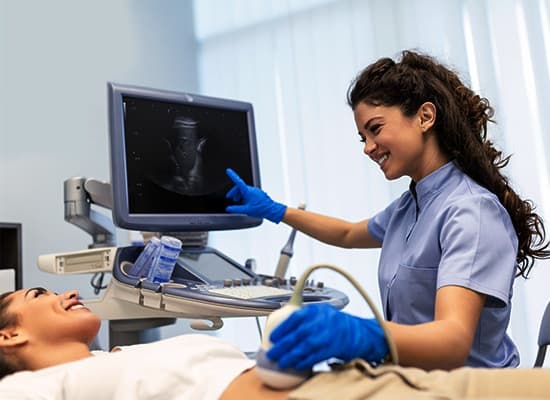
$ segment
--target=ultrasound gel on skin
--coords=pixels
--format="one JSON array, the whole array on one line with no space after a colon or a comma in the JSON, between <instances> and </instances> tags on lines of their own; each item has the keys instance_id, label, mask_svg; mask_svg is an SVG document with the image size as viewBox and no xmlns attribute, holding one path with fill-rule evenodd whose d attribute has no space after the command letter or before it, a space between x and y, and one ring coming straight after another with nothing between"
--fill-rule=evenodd
<instances>
[{"instance_id":1,"label":"ultrasound gel on skin","mask_svg":"<svg viewBox=\"0 0 550 400\"><path fill-rule=\"evenodd\" d=\"M170 279L175 266L176 262L181 250L182 244L181 240L170 236L162 236L160 240L160 250L157 257L155 259L149 274L149 280L158 283L168 282Z\"/></svg>"}]
</instances>

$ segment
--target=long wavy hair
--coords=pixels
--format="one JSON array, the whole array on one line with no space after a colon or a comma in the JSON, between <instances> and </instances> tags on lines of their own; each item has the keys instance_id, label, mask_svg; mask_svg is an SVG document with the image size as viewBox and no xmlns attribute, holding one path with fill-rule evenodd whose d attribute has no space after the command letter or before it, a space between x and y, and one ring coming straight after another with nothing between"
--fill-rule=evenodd
<instances>
[{"instance_id":1,"label":"long wavy hair","mask_svg":"<svg viewBox=\"0 0 550 400\"><path fill-rule=\"evenodd\" d=\"M463 83L456 72L443 65L431 56L408 50L402 52L400 58L397 62L390 58L383 58L365 68L353 81L348 90L347 97L348 103L353 110L360 102L377 106L398 106L405 116L412 117L423 103L432 102L438 111L434 127L438 143L443 152L453 159L462 170L473 179L496 195L509 214L518 237L517 276L528 277L536 259L550 258L550 253L545 236L545 228L541 217L535 211L535 206L531 200L522 200L511 187L508 178L500 172L508 163L511 156L504 156L487 137L487 124L493 122L494 110L487 99L479 96Z\"/></svg>"}]
</instances>

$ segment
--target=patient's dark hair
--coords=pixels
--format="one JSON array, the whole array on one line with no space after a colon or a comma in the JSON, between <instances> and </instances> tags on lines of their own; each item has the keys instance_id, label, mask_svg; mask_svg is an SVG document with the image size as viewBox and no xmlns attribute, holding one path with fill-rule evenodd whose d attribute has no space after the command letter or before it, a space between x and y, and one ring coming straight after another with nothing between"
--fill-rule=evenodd
<instances>
[{"instance_id":1,"label":"patient's dark hair","mask_svg":"<svg viewBox=\"0 0 550 400\"><path fill-rule=\"evenodd\" d=\"M437 114L434 129L440 148L470 177L496 195L509 214L518 238L518 250L516 258L518 266L517 275L527 277L536 259L550 258L550 252L542 219L535 211L533 203L529 200L522 200L510 185L508 179L500 172L509 162L510 156L504 156L487 137L487 124L493 121L494 110L486 98L482 98L464 84L456 73L429 56L411 51L403 51L398 62L388 58L383 58L365 68L355 79L348 90L347 102L353 110L361 103L377 106L398 106L407 117L413 116L424 102L431 102L436 106Z\"/></svg>"},{"instance_id":2,"label":"patient's dark hair","mask_svg":"<svg viewBox=\"0 0 550 400\"><path fill-rule=\"evenodd\" d=\"M0 295L0 330L3 329L15 326L17 323L17 315L9 312L8 309L12 299L9 296L14 292L7 292ZM0 348L0 379L10 374L18 371L22 369L22 367L10 360L8 360L3 351Z\"/></svg>"}]
</instances>

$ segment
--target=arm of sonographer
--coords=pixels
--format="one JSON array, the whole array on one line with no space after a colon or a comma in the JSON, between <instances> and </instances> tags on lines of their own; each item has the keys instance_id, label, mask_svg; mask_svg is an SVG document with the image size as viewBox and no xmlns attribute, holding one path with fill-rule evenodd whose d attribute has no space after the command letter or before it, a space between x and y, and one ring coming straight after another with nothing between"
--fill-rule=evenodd
<instances>
[{"instance_id":1,"label":"arm of sonographer","mask_svg":"<svg viewBox=\"0 0 550 400\"><path fill-rule=\"evenodd\" d=\"M234 187L229 190L226 197L238 204L227 206L226 211L232 213L240 213L259 218L265 218L276 223L283 222L309 236L328 244L346 248L378 248L382 244L371 235L367 228L368 219L356 222L350 222L341 219L286 206L273 200L261 189L247 185L233 170L228 169L227 174L234 183Z\"/></svg>"}]
</instances>

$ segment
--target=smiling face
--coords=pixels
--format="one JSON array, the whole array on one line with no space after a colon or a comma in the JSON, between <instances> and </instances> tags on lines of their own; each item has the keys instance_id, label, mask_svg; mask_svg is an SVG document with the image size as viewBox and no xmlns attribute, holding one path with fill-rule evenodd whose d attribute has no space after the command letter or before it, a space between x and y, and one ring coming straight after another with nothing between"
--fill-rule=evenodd
<instances>
[{"instance_id":1,"label":"smiling face","mask_svg":"<svg viewBox=\"0 0 550 400\"><path fill-rule=\"evenodd\" d=\"M17 327L26 338L31 341L39 341L45 343L56 343L66 341L72 341L90 344L97 334L100 326L100 318L84 307L78 299L78 291L70 291L57 294L42 288L27 289L19 290L10 295L11 302L8 307L8 312L17 315Z\"/></svg>"},{"instance_id":2,"label":"smiling face","mask_svg":"<svg viewBox=\"0 0 550 400\"><path fill-rule=\"evenodd\" d=\"M354 108L354 115L359 135L364 143L364 153L379 165L388 180L392 180L405 176L409 176L416 182L443 165L449 160L441 152L432 128L435 121L435 107L430 103L425 103L421 106L416 114L410 117L404 115L399 107L395 106L388 107L371 105L361 102Z\"/></svg>"}]
</instances>

